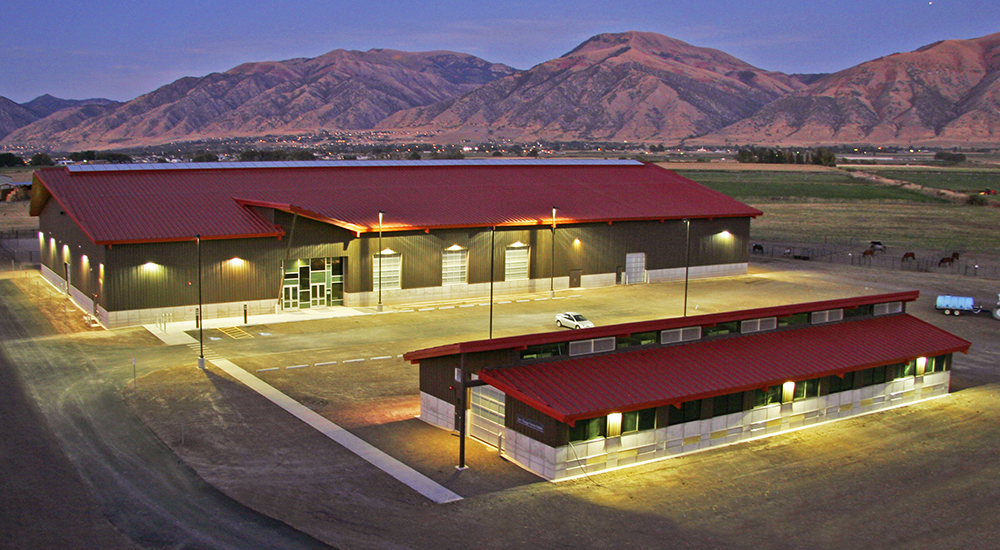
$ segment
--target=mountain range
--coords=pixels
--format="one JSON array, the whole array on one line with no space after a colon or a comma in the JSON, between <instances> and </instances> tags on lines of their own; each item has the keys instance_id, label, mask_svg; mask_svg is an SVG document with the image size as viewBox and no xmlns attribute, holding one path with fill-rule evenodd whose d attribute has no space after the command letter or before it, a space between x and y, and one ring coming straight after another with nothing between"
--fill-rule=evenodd
<instances>
[{"instance_id":1,"label":"mountain range","mask_svg":"<svg viewBox=\"0 0 1000 550\"><path fill-rule=\"evenodd\" d=\"M996 145L1000 132L1000 33L969 40L944 40L910 52L894 54L827 75L792 75L760 69L721 51L694 46L656 33L631 32L596 35L562 56L523 71L455 51L409 52L381 49L361 51L335 50L319 57L244 64L222 73L182 78L126 103L103 100L63 100L46 95L21 105L0 96L0 145L62 150L109 149L208 139L335 132L379 131L398 141L454 142L465 139L636 141L655 143L797 145L850 144L907 145Z\"/></svg>"}]
</instances>

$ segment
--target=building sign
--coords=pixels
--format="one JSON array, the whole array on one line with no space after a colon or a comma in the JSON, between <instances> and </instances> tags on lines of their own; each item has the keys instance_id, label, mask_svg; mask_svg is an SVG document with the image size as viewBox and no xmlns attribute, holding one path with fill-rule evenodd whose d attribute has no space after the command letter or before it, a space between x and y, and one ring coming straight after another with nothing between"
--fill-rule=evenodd
<instances>
[{"instance_id":1,"label":"building sign","mask_svg":"<svg viewBox=\"0 0 1000 550\"><path fill-rule=\"evenodd\" d=\"M544 433L544 426L540 423L534 420L522 417L518 415L516 418L517 423L535 431L539 432Z\"/></svg>"}]
</instances>

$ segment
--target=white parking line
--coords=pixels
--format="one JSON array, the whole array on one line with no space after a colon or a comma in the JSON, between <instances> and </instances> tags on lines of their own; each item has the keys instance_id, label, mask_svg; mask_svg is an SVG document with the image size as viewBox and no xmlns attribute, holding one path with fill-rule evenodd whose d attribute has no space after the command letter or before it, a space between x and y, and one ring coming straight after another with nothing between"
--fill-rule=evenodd
<instances>
[{"instance_id":1,"label":"white parking line","mask_svg":"<svg viewBox=\"0 0 1000 550\"><path fill-rule=\"evenodd\" d=\"M461 305L458 307L463 308L473 307L476 305L474 304L464 304L466 305Z\"/></svg>"},{"instance_id":2,"label":"white parking line","mask_svg":"<svg viewBox=\"0 0 1000 550\"><path fill-rule=\"evenodd\" d=\"M454 309L454 306L443 306L437 309L441 310L450 309Z\"/></svg>"},{"instance_id":3,"label":"white parking line","mask_svg":"<svg viewBox=\"0 0 1000 550\"><path fill-rule=\"evenodd\" d=\"M287 366L286 369L298 369L310 367L309 366L308 364L303 364L301 365Z\"/></svg>"},{"instance_id":4,"label":"white parking line","mask_svg":"<svg viewBox=\"0 0 1000 550\"><path fill-rule=\"evenodd\" d=\"M392 358L391 354L390 356L380 356L371 358L372 361L388 359L392 359Z\"/></svg>"},{"instance_id":5,"label":"white parking line","mask_svg":"<svg viewBox=\"0 0 1000 550\"><path fill-rule=\"evenodd\" d=\"M535 301L544 301L550 299L546 297L547 298L537 298L533 300Z\"/></svg>"},{"instance_id":6,"label":"white parking line","mask_svg":"<svg viewBox=\"0 0 1000 550\"><path fill-rule=\"evenodd\" d=\"M512 302L508 301L499 301L498 304L509 304Z\"/></svg>"},{"instance_id":7,"label":"white parking line","mask_svg":"<svg viewBox=\"0 0 1000 550\"><path fill-rule=\"evenodd\" d=\"M435 309L436 308L430 307L428 308L422 308L417 311L431 311Z\"/></svg>"},{"instance_id":8,"label":"white parking line","mask_svg":"<svg viewBox=\"0 0 1000 550\"><path fill-rule=\"evenodd\" d=\"M528 299L520 299L515 301L518 303L529 302L532 300Z\"/></svg>"},{"instance_id":9,"label":"white parking line","mask_svg":"<svg viewBox=\"0 0 1000 550\"><path fill-rule=\"evenodd\" d=\"M270 367L272 368L257 369L256 373L257 372L263 372L276 371L280 369L280 367Z\"/></svg>"},{"instance_id":10,"label":"white parking line","mask_svg":"<svg viewBox=\"0 0 1000 550\"><path fill-rule=\"evenodd\" d=\"M332 365L337 363L337 361L330 361L328 362L316 363L315 365L316 367Z\"/></svg>"},{"instance_id":11,"label":"white parking line","mask_svg":"<svg viewBox=\"0 0 1000 550\"><path fill-rule=\"evenodd\" d=\"M343 363L347 363L362 362L366 360L363 358L357 358L359 359L344 360Z\"/></svg>"},{"instance_id":12,"label":"white parking line","mask_svg":"<svg viewBox=\"0 0 1000 550\"><path fill-rule=\"evenodd\" d=\"M492 304L490 303L481 303L477 305L481 306L488 306Z\"/></svg>"}]
</instances>

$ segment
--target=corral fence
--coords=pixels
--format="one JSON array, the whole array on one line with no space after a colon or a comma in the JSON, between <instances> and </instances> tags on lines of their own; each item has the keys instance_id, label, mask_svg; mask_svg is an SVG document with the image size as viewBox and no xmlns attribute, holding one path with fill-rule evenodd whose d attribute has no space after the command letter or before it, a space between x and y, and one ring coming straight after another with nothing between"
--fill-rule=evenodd
<instances>
[{"instance_id":1,"label":"corral fence","mask_svg":"<svg viewBox=\"0 0 1000 550\"><path fill-rule=\"evenodd\" d=\"M40 254L38 240L38 230L34 228L26 228L24 229L10 229L0 231L0 271L29 269L37 266L40 260Z\"/></svg>"},{"instance_id":2,"label":"corral fence","mask_svg":"<svg viewBox=\"0 0 1000 550\"><path fill-rule=\"evenodd\" d=\"M756 257L785 258L795 260L848 264L864 268L888 270L951 274L995 280L1000 280L1000 264L964 259L960 253L956 259L951 255L928 252L913 252L911 257L897 246L886 250L871 250L870 254L865 253L871 248L858 244L825 244L817 246L776 242L757 241L751 245L750 258Z\"/></svg>"}]
</instances>

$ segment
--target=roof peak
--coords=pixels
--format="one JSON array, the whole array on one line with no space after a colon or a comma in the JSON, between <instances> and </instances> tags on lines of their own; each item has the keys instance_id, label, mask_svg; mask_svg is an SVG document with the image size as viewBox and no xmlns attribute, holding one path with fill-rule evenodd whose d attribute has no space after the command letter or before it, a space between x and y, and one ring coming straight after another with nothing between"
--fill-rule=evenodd
<instances>
[{"instance_id":1,"label":"roof peak","mask_svg":"<svg viewBox=\"0 0 1000 550\"><path fill-rule=\"evenodd\" d=\"M70 172L97 172L183 170L254 169L293 168L374 168L397 167L488 166L642 166L642 162L625 159L515 159L489 158L491 159L394 160L276 161L180 163L85 164L73 164L66 167Z\"/></svg>"}]
</instances>

